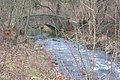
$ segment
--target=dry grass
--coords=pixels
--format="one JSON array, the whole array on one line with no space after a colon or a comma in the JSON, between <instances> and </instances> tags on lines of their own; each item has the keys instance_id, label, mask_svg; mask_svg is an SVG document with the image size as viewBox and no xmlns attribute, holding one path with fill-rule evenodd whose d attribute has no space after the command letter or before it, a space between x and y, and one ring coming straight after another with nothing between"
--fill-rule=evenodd
<instances>
[{"instance_id":1,"label":"dry grass","mask_svg":"<svg viewBox=\"0 0 120 80\"><path fill-rule=\"evenodd\" d=\"M48 64L48 56L44 56L45 51L39 51L41 50L37 51L35 50L33 45L27 44L22 44L12 45L5 43L0 46L0 80L56 80L56 76L54 72L53 67Z\"/></svg>"}]
</instances>

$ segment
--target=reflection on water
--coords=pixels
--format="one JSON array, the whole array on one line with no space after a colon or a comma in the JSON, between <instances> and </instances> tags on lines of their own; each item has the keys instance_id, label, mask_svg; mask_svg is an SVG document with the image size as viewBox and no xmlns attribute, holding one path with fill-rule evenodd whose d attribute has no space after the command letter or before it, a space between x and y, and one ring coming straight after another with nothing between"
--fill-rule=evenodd
<instances>
[{"instance_id":1,"label":"reflection on water","mask_svg":"<svg viewBox=\"0 0 120 80\"><path fill-rule=\"evenodd\" d=\"M65 40L61 38L50 38L48 39L43 40L39 39L36 39L35 43L38 44L43 44L44 42L44 46L42 46L43 48L51 53L54 58L58 60L58 67L59 71L65 75L65 76L69 76L70 77L74 80L86 80L83 77L87 71L87 74L91 73L92 69L91 70L92 64L92 52L91 50L87 50L84 46L76 44L72 42ZM111 59L110 56L105 55L105 53L101 51L97 51L99 50L95 51L95 57L94 55L95 60L94 71L94 80L107 80L107 78L109 78L108 80L113 80L115 79L120 80L120 67L119 63L117 66L115 63L111 63L110 60ZM108 77L109 75L111 77Z\"/></svg>"}]
</instances>

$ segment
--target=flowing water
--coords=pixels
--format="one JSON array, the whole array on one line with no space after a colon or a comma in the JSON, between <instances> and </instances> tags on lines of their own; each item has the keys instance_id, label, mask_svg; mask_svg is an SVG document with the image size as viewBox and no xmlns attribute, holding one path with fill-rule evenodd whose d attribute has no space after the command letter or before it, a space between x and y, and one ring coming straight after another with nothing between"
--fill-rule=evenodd
<instances>
[{"instance_id":1,"label":"flowing water","mask_svg":"<svg viewBox=\"0 0 120 80\"><path fill-rule=\"evenodd\" d=\"M45 44L41 47L44 49L50 52L50 53L54 58L55 59L58 61L58 66L59 72L63 73L65 76L69 77L73 80L85 80L84 77L85 76L87 75L85 74L91 74L93 72L92 70L93 64L92 66L93 62L92 56L93 52L92 50L89 50L85 48L85 47L79 44L77 44L73 42L66 40L62 38L53 38L43 39L45 40L39 39L37 38L35 42L35 44ZM111 62L111 58L108 54L107 56L103 51L95 50L97 51L94 51L94 62L95 60L94 65L95 63L94 67L94 80L120 80L120 64L116 64L113 62Z\"/></svg>"}]
</instances>

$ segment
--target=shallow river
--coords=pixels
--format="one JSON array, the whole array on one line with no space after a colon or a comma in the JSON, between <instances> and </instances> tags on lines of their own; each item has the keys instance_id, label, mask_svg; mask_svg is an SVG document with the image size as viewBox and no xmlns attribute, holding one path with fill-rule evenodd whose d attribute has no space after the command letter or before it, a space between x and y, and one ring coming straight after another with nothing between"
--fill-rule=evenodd
<instances>
[{"instance_id":1,"label":"shallow river","mask_svg":"<svg viewBox=\"0 0 120 80\"><path fill-rule=\"evenodd\" d=\"M65 76L69 77L73 80L85 80L84 78L85 74L91 74L93 72L92 70L93 64L92 66L93 62L92 56L93 52L92 50L88 50L83 46L79 44L77 44L73 42L68 41L62 38L50 38L46 39L43 40L41 39L36 39L35 44L41 44L41 45L43 44L42 48L50 52L53 57L58 61L58 66L59 72L63 73ZM97 50L93 53L95 53L94 58L94 62L95 60L94 65L95 63L94 67L94 80L120 80L120 64L117 64L117 65L113 62L111 62L111 60L110 56L106 55L104 52Z\"/></svg>"}]
</instances>

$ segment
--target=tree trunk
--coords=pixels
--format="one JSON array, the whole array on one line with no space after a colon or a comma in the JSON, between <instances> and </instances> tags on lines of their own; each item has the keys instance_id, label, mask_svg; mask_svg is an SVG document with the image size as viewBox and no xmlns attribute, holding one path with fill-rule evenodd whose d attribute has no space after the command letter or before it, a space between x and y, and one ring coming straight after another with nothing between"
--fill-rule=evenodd
<instances>
[{"instance_id":1,"label":"tree trunk","mask_svg":"<svg viewBox=\"0 0 120 80\"><path fill-rule=\"evenodd\" d=\"M60 15L61 5L61 0L58 0L56 10L56 14L59 15Z\"/></svg>"}]
</instances>

